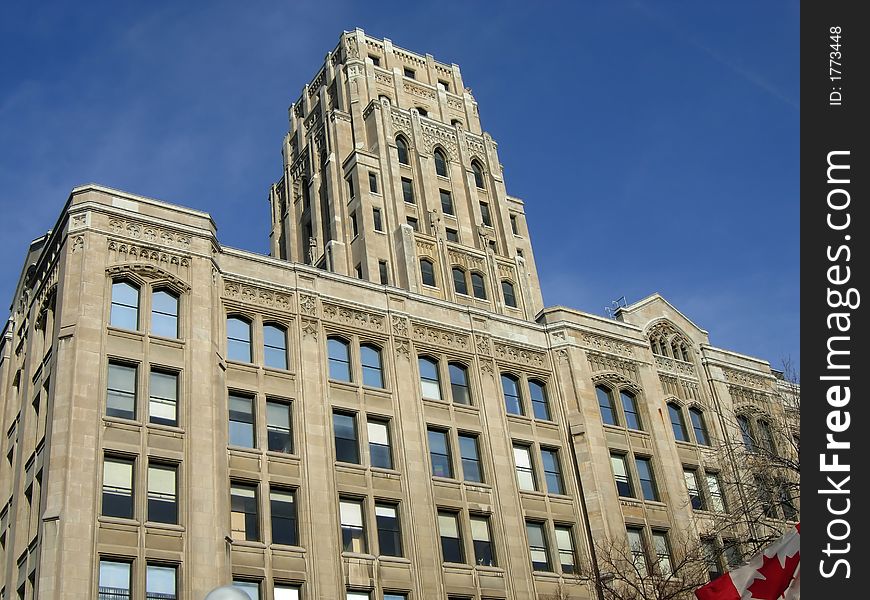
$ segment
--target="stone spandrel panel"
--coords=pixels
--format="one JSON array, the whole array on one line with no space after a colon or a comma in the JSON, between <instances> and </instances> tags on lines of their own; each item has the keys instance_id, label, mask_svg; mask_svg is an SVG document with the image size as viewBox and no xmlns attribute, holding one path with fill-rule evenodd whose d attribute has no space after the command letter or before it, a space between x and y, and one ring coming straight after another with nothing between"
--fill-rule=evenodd
<instances>
[{"instance_id":1,"label":"stone spandrel panel","mask_svg":"<svg viewBox=\"0 0 870 600\"><path fill-rule=\"evenodd\" d=\"M288 313L295 313L296 309L293 301L294 295L291 291L277 291L268 289L243 281L225 277L222 295L225 299L238 303Z\"/></svg>"},{"instance_id":2,"label":"stone spandrel panel","mask_svg":"<svg viewBox=\"0 0 870 600\"><path fill-rule=\"evenodd\" d=\"M632 360L628 360L599 352L587 351L586 354L592 373L609 372L616 373L624 377L633 382L637 385L640 381L637 363Z\"/></svg>"}]
</instances>

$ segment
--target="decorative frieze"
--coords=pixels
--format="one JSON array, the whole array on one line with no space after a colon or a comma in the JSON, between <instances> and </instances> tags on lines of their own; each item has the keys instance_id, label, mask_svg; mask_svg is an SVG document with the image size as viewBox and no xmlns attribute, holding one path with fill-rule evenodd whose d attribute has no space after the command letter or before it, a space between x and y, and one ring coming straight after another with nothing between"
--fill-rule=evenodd
<instances>
[{"instance_id":1,"label":"decorative frieze","mask_svg":"<svg viewBox=\"0 0 870 600\"><path fill-rule=\"evenodd\" d=\"M694 364L687 362L660 355L654 355L656 366L658 370L677 374L690 377L697 378L697 374Z\"/></svg>"},{"instance_id":2,"label":"decorative frieze","mask_svg":"<svg viewBox=\"0 0 870 600\"><path fill-rule=\"evenodd\" d=\"M405 112L394 109L390 111L392 124L394 133L401 132L405 133L409 138L411 134L411 124L409 115Z\"/></svg>"},{"instance_id":3,"label":"decorative frieze","mask_svg":"<svg viewBox=\"0 0 870 600\"><path fill-rule=\"evenodd\" d=\"M435 146L439 145L447 151L448 159L452 161L457 159L457 143L455 131L452 129L439 124L427 122L421 122L421 127L425 149L429 153L433 152Z\"/></svg>"},{"instance_id":4,"label":"decorative frieze","mask_svg":"<svg viewBox=\"0 0 870 600\"><path fill-rule=\"evenodd\" d=\"M732 383L744 386L765 390L769 389L769 381L763 377L748 372L731 369L723 369L726 380Z\"/></svg>"},{"instance_id":5,"label":"decorative frieze","mask_svg":"<svg viewBox=\"0 0 870 600\"><path fill-rule=\"evenodd\" d=\"M189 256L170 252L140 244L126 242L109 238L108 247L113 262L124 261L146 261L166 269L187 269L190 264ZM72 250L75 251L75 245Z\"/></svg>"},{"instance_id":6,"label":"decorative frieze","mask_svg":"<svg viewBox=\"0 0 870 600\"><path fill-rule=\"evenodd\" d=\"M447 103L448 107L461 112L464 108L464 103L461 98L448 94L447 97Z\"/></svg>"},{"instance_id":7,"label":"decorative frieze","mask_svg":"<svg viewBox=\"0 0 870 600\"><path fill-rule=\"evenodd\" d=\"M246 283L234 281L225 281L224 290L224 297L228 299L286 312L293 312L293 294L289 292L285 293L268 290L264 288Z\"/></svg>"},{"instance_id":8,"label":"decorative frieze","mask_svg":"<svg viewBox=\"0 0 870 600\"><path fill-rule=\"evenodd\" d=\"M409 333L409 328L408 319L405 317L396 315L392 315L392 321L393 333L397 336L408 337Z\"/></svg>"},{"instance_id":9,"label":"decorative frieze","mask_svg":"<svg viewBox=\"0 0 870 600\"><path fill-rule=\"evenodd\" d=\"M486 154L485 145L482 137L465 132L465 138L466 144L471 154L475 154L483 158Z\"/></svg>"},{"instance_id":10,"label":"decorative frieze","mask_svg":"<svg viewBox=\"0 0 870 600\"><path fill-rule=\"evenodd\" d=\"M597 351L628 357L634 357L633 347L629 344L613 338L588 333L584 333L582 338L585 345Z\"/></svg>"},{"instance_id":11,"label":"decorative frieze","mask_svg":"<svg viewBox=\"0 0 870 600\"><path fill-rule=\"evenodd\" d=\"M606 371L618 373L637 383L639 380L637 363L631 360L626 360L609 354L591 351L587 351L586 354L592 373Z\"/></svg>"},{"instance_id":12,"label":"decorative frieze","mask_svg":"<svg viewBox=\"0 0 870 600\"><path fill-rule=\"evenodd\" d=\"M491 345L489 336L478 333L475 336L475 346L478 354L486 356L491 356Z\"/></svg>"},{"instance_id":13,"label":"decorative frieze","mask_svg":"<svg viewBox=\"0 0 870 600\"><path fill-rule=\"evenodd\" d=\"M114 233L146 242L159 243L164 246L169 246L185 250L189 249L191 245L191 237L188 235L171 231L167 229L151 225L136 221L118 218L112 218L109 222L109 226Z\"/></svg>"},{"instance_id":14,"label":"decorative frieze","mask_svg":"<svg viewBox=\"0 0 870 600\"><path fill-rule=\"evenodd\" d=\"M318 324L316 320L302 319L302 329L303 337L310 337L316 340L318 331Z\"/></svg>"},{"instance_id":15,"label":"decorative frieze","mask_svg":"<svg viewBox=\"0 0 870 600\"><path fill-rule=\"evenodd\" d=\"M485 270L485 258L452 249L448 251L448 257L451 264L460 265L470 270Z\"/></svg>"},{"instance_id":16,"label":"decorative frieze","mask_svg":"<svg viewBox=\"0 0 870 600\"><path fill-rule=\"evenodd\" d=\"M515 282L517 281L515 270L512 265L501 263L497 264L498 273L500 277Z\"/></svg>"},{"instance_id":17,"label":"decorative frieze","mask_svg":"<svg viewBox=\"0 0 870 600\"><path fill-rule=\"evenodd\" d=\"M167 282L182 292L189 293L191 288L186 282L163 269L153 265L139 263L135 264L118 265L110 267L106 270L107 274L111 277L121 276L127 273L133 273L147 280L156 281Z\"/></svg>"},{"instance_id":18,"label":"decorative frieze","mask_svg":"<svg viewBox=\"0 0 870 600\"><path fill-rule=\"evenodd\" d=\"M393 84L393 78L392 74L388 71L376 68L374 70L374 78L376 83L383 85L387 87L392 88Z\"/></svg>"},{"instance_id":19,"label":"decorative frieze","mask_svg":"<svg viewBox=\"0 0 870 600\"><path fill-rule=\"evenodd\" d=\"M407 360L410 360L410 348L409 343L405 340L395 340L395 349L396 355L401 357Z\"/></svg>"},{"instance_id":20,"label":"decorative frieze","mask_svg":"<svg viewBox=\"0 0 870 600\"><path fill-rule=\"evenodd\" d=\"M384 316L357 309L331 303L323 302L322 307L323 318L326 320L347 325L366 330L380 332L384 333L386 328Z\"/></svg>"},{"instance_id":21,"label":"decorative frieze","mask_svg":"<svg viewBox=\"0 0 870 600\"><path fill-rule=\"evenodd\" d=\"M541 351L535 350L501 342L494 342L494 353L496 358L501 361L505 361L538 368L545 368L548 362L546 353Z\"/></svg>"},{"instance_id":22,"label":"decorative frieze","mask_svg":"<svg viewBox=\"0 0 870 600\"><path fill-rule=\"evenodd\" d=\"M414 341L437 345L461 350L468 351L470 344L468 335L428 325L417 323L412 324L412 338Z\"/></svg>"},{"instance_id":23,"label":"decorative frieze","mask_svg":"<svg viewBox=\"0 0 870 600\"><path fill-rule=\"evenodd\" d=\"M763 405L769 401L770 397L765 393L745 387L737 385L729 385L728 390L732 400L733 405L737 406L743 404Z\"/></svg>"},{"instance_id":24,"label":"decorative frieze","mask_svg":"<svg viewBox=\"0 0 870 600\"><path fill-rule=\"evenodd\" d=\"M434 258L436 255L436 248L435 243L422 239L418 236L415 236L415 242L418 255L427 256Z\"/></svg>"},{"instance_id":25,"label":"decorative frieze","mask_svg":"<svg viewBox=\"0 0 870 600\"><path fill-rule=\"evenodd\" d=\"M300 312L305 315L316 317L317 313L317 301L315 297L307 294L300 294L299 299Z\"/></svg>"}]
</instances>

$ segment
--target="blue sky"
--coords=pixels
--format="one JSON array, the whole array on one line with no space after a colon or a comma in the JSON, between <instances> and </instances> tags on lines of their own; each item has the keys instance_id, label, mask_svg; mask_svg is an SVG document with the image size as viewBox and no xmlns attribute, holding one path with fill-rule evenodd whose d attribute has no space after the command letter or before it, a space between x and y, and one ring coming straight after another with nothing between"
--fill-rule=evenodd
<instances>
[{"instance_id":1,"label":"blue sky","mask_svg":"<svg viewBox=\"0 0 870 600\"><path fill-rule=\"evenodd\" d=\"M768 359L776 367L785 356L799 363L799 2L622 1L544 2L312 2L303 1L115 2L5 2L0 35L0 302L8 307L27 243L52 226L72 187L91 181L211 212L222 244L265 253L268 249L268 187L281 173L280 145L287 128L287 110L336 44L341 31L360 27L401 47L458 63L481 108L482 125L498 142L509 193L524 199L546 301L600 314L610 301L624 295L630 303L658 291L710 334L712 344Z\"/></svg>"}]
</instances>

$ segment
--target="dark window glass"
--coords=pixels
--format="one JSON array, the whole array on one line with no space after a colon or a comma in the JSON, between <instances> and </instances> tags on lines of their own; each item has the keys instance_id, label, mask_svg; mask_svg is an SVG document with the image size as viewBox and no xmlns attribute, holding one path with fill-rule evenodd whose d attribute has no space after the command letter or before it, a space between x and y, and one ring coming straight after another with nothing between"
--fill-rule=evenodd
<instances>
[{"instance_id":1,"label":"dark window glass","mask_svg":"<svg viewBox=\"0 0 870 600\"><path fill-rule=\"evenodd\" d=\"M738 423L741 433L744 446L747 451L751 452L755 452L755 442L751 432L750 424L748 418L745 416L741 415L737 417Z\"/></svg>"},{"instance_id":2,"label":"dark window glass","mask_svg":"<svg viewBox=\"0 0 870 600\"><path fill-rule=\"evenodd\" d=\"M334 434L336 454L336 461L360 464L355 417L349 414L334 412L333 417Z\"/></svg>"},{"instance_id":3,"label":"dark window glass","mask_svg":"<svg viewBox=\"0 0 870 600\"><path fill-rule=\"evenodd\" d=\"M533 570L550 572L553 570L550 560L550 554L543 523L526 521L526 527Z\"/></svg>"},{"instance_id":4,"label":"dark window glass","mask_svg":"<svg viewBox=\"0 0 870 600\"><path fill-rule=\"evenodd\" d=\"M510 307L517 308L517 303L515 295L514 286L511 282L503 280L501 284L504 301L506 306Z\"/></svg>"},{"instance_id":5,"label":"dark window glass","mask_svg":"<svg viewBox=\"0 0 870 600\"><path fill-rule=\"evenodd\" d=\"M403 556L400 524L397 506L392 504L380 503L375 503L375 509L376 521L378 533L379 555L396 556Z\"/></svg>"},{"instance_id":6,"label":"dark window glass","mask_svg":"<svg viewBox=\"0 0 870 600\"><path fill-rule=\"evenodd\" d=\"M170 292L163 290L155 290L152 294L151 334L171 338L178 338L178 297Z\"/></svg>"},{"instance_id":7,"label":"dark window glass","mask_svg":"<svg viewBox=\"0 0 870 600\"><path fill-rule=\"evenodd\" d=\"M236 540L259 541L259 524L257 494L257 489L255 485L236 483L231 483L231 531L232 539Z\"/></svg>"},{"instance_id":8,"label":"dark window glass","mask_svg":"<svg viewBox=\"0 0 870 600\"><path fill-rule=\"evenodd\" d=\"M177 404L178 374L152 370L150 374L149 389L149 422L171 426L177 426Z\"/></svg>"},{"instance_id":9,"label":"dark window glass","mask_svg":"<svg viewBox=\"0 0 870 600\"><path fill-rule=\"evenodd\" d=\"M352 178L349 178L346 180L347 182L349 193L349 197L354 199L355 195L355 187Z\"/></svg>"},{"instance_id":10,"label":"dark window glass","mask_svg":"<svg viewBox=\"0 0 870 600\"><path fill-rule=\"evenodd\" d=\"M267 400L266 405L268 448L271 451L286 453L292 453L293 449L292 438L292 421L291 404L273 400Z\"/></svg>"},{"instance_id":11,"label":"dark window glass","mask_svg":"<svg viewBox=\"0 0 870 600\"><path fill-rule=\"evenodd\" d=\"M693 407L689 411L695 437L697 443L701 445L710 445L709 437L704 419L703 413L700 409Z\"/></svg>"},{"instance_id":12,"label":"dark window glass","mask_svg":"<svg viewBox=\"0 0 870 600\"><path fill-rule=\"evenodd\" d=\"M761 420L757 421L757 427L762 449L768 453L774 455L776 454L773 436L771 428L768 422Z\"/></svg>"},{"instance_id":13,"label":"dark window glass","mask_svg":"<svg viewBox=\"0 0 870 600\"><path fill-rule=\"evenodd\" d=\"M576 555L574 547L572 529L570 526L563 526L555 525L555 534L562 573L567 574L574 574L576 571Z\"/></svg>"},{"instance_id":14,"label":"dark window glass","mask_svg":"<svg viewBox=\"0 0 870 600\"><path fill-rule=\"evenodd\" d=\"M519 393L518 379L508 374L502 374L501 379L506 409L507 413L520 415L524 414Z\"/></svg>"},{"instance_id":15,"label":"dark window glass","mask_svg":"<svg viewBox=\"0 0 870 600\"><path fill-rule=\"evenodd\" d=\"M391 453L391 449L388 422L370 419L367 424L367 430L369 441L370 460L373 467L392 469L393 465Z\"/></svg>"},{"instance_id":16,"label":"dark window glass","mask_svg":"<svg viewBox=\"0 0 870 600\"><path fill-rule=\"evenodd\" d=\"M496 566L496 562L491 537L491 532L489 524L489 518L482 515L470 515L470 521L475 560L476 564L488 566Z\"/></svg>"},{"instance_id":17,"label":"dark window glass","mask_svg":"<svg viewBox=\"0 0 870 600\"><path fill-rule=\"evenodd\" d=\"M446 190L439 190L439 192L442 210L445 214L450 215L454 214L452 199L450 192Z\"/></svg>"},{"instance_id":18,"label":"dark window glass","mask_svg":"<svg viewBox=\"0 0 870 600\"><path fill-rule=\"evenodd\" d=\"M712 510L722 513L727 512L727 508L724 495L720 483L719 475L714 473L706 473L707 488L710 496L710 506Z\"/></svg>"},{"instance_id":19,"label":"dark window glass","mask_svg":"<svg viewBox=\"0 0 870 600\"><path fill-rule=\"evenodd\" d=\"M435 361L426 357L419 357L418 362L422 395L423 398L438 400L442 400L438 363Z\"/></svg>"},{"instance_id":20,"label":"dark window glass","mask_svg":"<svg viewBox=\"0 0 870 600\"><path fill-rule=\"evenodd\" d=\"M416 232L419 231L419 224L418 219L417 219L413 217L407 217L406 221L409 226Z\"/></svg>"},{"instance_id":21,"label":"dark window glass","mask_svg":"<svg viewBox=\"0 0 870 600\"><path fill-rule=\"evenodd\" d=\"M457 513L445 511L438 511L438 521L441 544L442 554L444 562L461 563L465 562L463 545L459 525Z\"/></svg>"},{"instance_id":22,"label":"dark window glass","mask_svg":"<svg viewBox=\"0 0 870 600\"><path fill-rule=\"evenodd\" d=\"M374 230L379 232L383 232L382 213L380 208L373 208L373 220Z\"/></svg>"},{"instance_id":23,"label":"dark window glass","mask_svg":"<svg viewBox=\"0 0 870 600\"><path fill-rule=\"evenodd\" d=\"M434 159L436 171L437 175L444 177L448 177L448 166L446 157L440 149L436 149L434 152Z\"/></svg>"},{"instance_id":24,"label":"dark window glass","mask_svg":"<svg viewBox=\"0 0 870 600\"><path fill-rule=\"evenodd\" d=\"M789 488L789 484L785 482L781 482L778 489L779 503L783 516L785 520L793 521L797 520L797 510L793 502Z\"/></svg>"},{"instance_id":25,"label":"dark window glass","mask_svg":"<svg viewBox=\"0 0 870 600\"><path fill-rule=\"evenodd\" d=\"M330 337L327 340L328 351L329 373L330 379L341 381L352 381L351 375L349 351L349 344L340 338Z\"/></svg>"},{"instance_id":26,"label":"dark window glass","mask_svg":"<svg viewBox=\"0 0 870 600\"><path fill-rule=\"evenodd\" d=\"M175 600L177 597L177 571L175 566L148 564L146 570L146 600ZM100 600L104 597L100 594Z\"/></svg>"},{"instance_id":27,"label":"dark window glass","mask_svg":"<svg viewBox=\"0 0 870 600\"><path fill-rule=\"evenodd\" d=\"M454 286L454 289L457 294L468 295L468 292L465 272L462 268L454 267L451 269Z\"/></svg>"},{"instance_id":28,"label":"dark window glass","mask_svg":"<svg viewBox=\"0 0 870 600\"><path fill-rule=\"evenodd\" d=\"M100 560L100 567L98 587L98 600L129 600L131 597L131 564L127 562L114 561L110 560ZM23 593L19 597L24 598Z\"/></svg>"},{"instance_id":29,"label":"dark window glass","mask_svg":"<svg viewBox=\"0 0 870 600\"><path fill-rule=\"evenodd\" d=\"M350 552L363 553L367 552L367 547L363 511L363 504L361 500L347 499L340 499L340 514L343 551Z\"/></svg>"},{"instance_id":30,"label":"dark window glass","mask_svg":"<svg viewBox=\"0 0 870 600\"><path fill-rule=\"evenodd\" d=\"M352 233L352 237L357 237L359 233L359 229L358 224L356 212L355 211L350 214L351 227Z\"/></svg>"},{"instance_id":31,"label":"dark window glass","mask_svg":"<svg viewBox=\"0 0 870 600\"><path fill-rule=\"evenodd\" d=\"M482 482L483 478L479 455L479 450L477 436L466 434L459 434L458 439L464 480L472 482Z\"/></svg>"},{"instance_id":32,"label":"dark window glass","mask_svg":"<svg viewBox=\"0 0 870 600\"><path fill-rule=\"evenodd\" d=\"M684 477L691 505L694 510L705 510L706 507L700 486L697 470L693 469L684 469Z\"/></svg>"},{"instance_id":33,"label":"dark window glass","mask_svg":"<svg viewBox=\"0 0 870 600\"><path fill-rule=\"evenodd\" d=\"M363 384L370 387L384 388L384 383L381 356L381 352L379 348L370 344L364 344L360 346L360 355L362 370Z\"/></svg>"},{"instance_id":34,"label":"dark window glass","mask_svg":"<svg viewBox=\"0 0 870 600\"><path fill-rule=\"evenodd\" d=\"M641 528L627 527L626 530L629 543L629 548L632 554L634 566L639 575L646 576L649 572L647 561L646 545L643 538L643 531Z\"/></svg>"},{"instance_id":35,"label":"dark window glass","mask_svg":"<svg viewBox=\"0 0 870 600\"><path fill-rule=\"evenodd\" d=\"M480 299L485 300L487 299L486 288L483 276L479 273L472 272L471 275L472 288L474 297Z\"/></svg>"},{"instance_id":36,"label":"dark window glass","mask_svg":"<svg viewBox=\"0 0 870 600\"><path fill-rule=\"evenodd\" d=\"M467 370L465 366L458 363L449 363L448 367L450 379L452 399L454 403L467 405L470 404L470 396Z\"/></svg>"},{"instance_id":37,"label":"dark window glass","mask_svg":"<svg viewBox=\"0 0 870 600\"><path fill-rule=\"evenodd\" d=\"M110 324L115 327L132 330L138 330L139 287L125 281L113 282L112 289L112 295L110 317Z\"/></svg>"},{"instance_id":38,"label":"dark window glass","mask_svg":"<svg viewBox=\"0 0 870 600\"><path fill-rule=\"evenodd\" d=\"M254 419L253 404L253 398L231 394L230 393L228 402L229 408L229 441L230 445L251 448L256 447Z\"/></svg>"},{"instance_id":39,"label":"dark window glass","mask_svg":"<svg viewBox=\"0 0 870 600\"><path fill-rule=\"evenodd\" d=\"M492 227L492 221L488 203L484 202L479 203L481 213L482 221L483 225L490 227Z\"/></svg>"},{"instance_id":40,"label":"dark window glass","mask_svg":"<svg viewBox=\"0 0 870 600\"><path fill-rule=\"evenodd\" d=\"M518 224L518 218L516 214L510 214L509 218L512 232L515 235L519 235Z\"/></svg>"},{"instance_id":41,"label":"dark window glass","mask_svg":"<svg viewBox=\"0 0 870 600\"><path fill-rule=\"evenodd\" d=\"M688 435L681 407L673 403L668 403L668 408L673 431L676 441L688 441Z\"/></svg>"},{"instance_id":42,"label":"dark window glass","mask_svg":"<svg viewBox=\"0 0 870 600\"><path fill-rule=\"evenodd\" d=\"M270 488L271 531L273 544L298 545L297 528L297 510L295 500L295 492L278 488Z\"/></svg>"},{"instance_id":43,"label":"dark window glass","mask_svg":"<svg viewBox=\"0 0 870 600\"><path fill-rule=\"evenodd\" d=\"M408 67L403 67L403 72L404 76L413 79L415 78L415 70Z\"/></svg>"},{"instance_id":44,"label":"dark window glass","mask_svg":"<svg viewBox=\"0 0 870 600\"><path fill-rule=\"evenodd\" d=\"M363 278L362 264L360 263L356 265L354 270L356 278L361 279Z\"/></svg>"},{"instance_id":45,"label":"dark window glass","mask_svg":"<svg viewBox=\"0 0 870 600\"><path fill-rule=\"evenodd\" d=\"M447 478L453 478L453 470L448 435L447 431L428 429L428 438L432 468L432 475Z\"/></svg>"},{"instance_id":46,"label":"dark window glass","mask_svg":"<svg viewBox=\"0 0 870 600\"><path fill-rule=\"evenodd\" d=\"M375 173L369 172L368 175L370 190L373 193L378 193L378 181L377 177Z\"/></svg>"},{"instance_id":47,"label":"dark window glass","mask_svg":"<svg viewBox=\"0 0 870 600\"><path fill-rule=\"evenodd\" d=\"M561 471L561 467L558 455L558 451L553 449L543 449L542 447L541 452L548 492L554 494L565 494L565 489Z\"/></svg>"},{"instance_id":48,"label":"dark window glass","mask_svg":"<svg viewBox=\"0 0 870 600\"><path fill-rule=\"evenodd\" d=\"M251 327L249 321L236 317L227 317L227 358L231 360L248 363L252 362L251 347Z\"/></svg>"},{"instance_id":49,"label":"dark window glass","mask_svg":"<svg viewBox=\"0 0 870 600\"><path fill-rule=\"evenodd\" d=\"M670 547L666 532L656 531L652 531L652 537L656 554L656 561L660 576L667 578L673 574L673 566Z\"/></svg>"},{"instance_id":50,"label":"dark window glass","mask_svg":"<svg viewBox=\"0 0 870 600\"><path fill-rule=\"evenodd\" d=\"M485 189L485 183L483 174L483 170L479 163L476 160L471 163L475 184L477 188L481 189Z\"/></svg>"},{"instance_id":51,"label":"dark window glass","mask_svg":"<svg viewBox=\"0 0 870 600\"><path fill-rule=\"evenodd\" d=\"M625 456L617 454L611 454L611 464L619 496L633 498L635 496L632 484L628 474Z\"/></svg>"},{"instance_id":52,"label":"dark window glass","mask_svg":"<svg viewBox=\"0 0 870 600\"><path fill-rule=\"evenodd\" d=\"M281 326L267 324L263 326L265 366L278 369L287 369L288 364L287 357L287 347L286 330Z\"/></svg>"},{"instance_id":53,"label":"dark window glass","mask_svg":"<svg viewBox=\"0 0 870 600\"><path fill-rule=\"evenodd\" d=\"M396 138L397 149L398 155L398 159L401 164L410 165L408 142L402 137L400 136Z\"/></svg>"},{"instance_id":54,"label":"dark window glass","mask_svg":"<svg viewBox=\"0 0 870 600\"><path fill-rule=\"evenodd\" d=\"M371 59L374 66L380 66L380 58L376 56L373 55L369 55L370 60Z\"/></svg>"},{"instance_id":55,"label":"dark window glass","mask_svg":"<svg viewBox=\"0 0 870 600\"><path fill-rule=\"evenodd\" d=\"M177 470L175 466L151 463L148 468L147 513L148 521L173 524L178 523L177 490Z\"/></svg>"},{"instance_id":56,"label":"dark window glass","mask_svg":"<svg viewBox=\"0 0 870 600\"><path fill-rule=\"evenodd\" d=\"M551 420L551 419L545 387L541 383L531 380L529 386L530 397L535 418L545 420Z\"/></svg>"},{"instance_id":57,"label":"dark window glass","mask_svg":"<svg viewBox=\"0 0 870 600\"><path fill-rule=\"evenodd\" d=\"M413 185L411 180L407 178L403 178L401 179L403 195L404 202L411 204L414 204L415 202L413 190Z\"/></svg>"},{"instance_id":58,"label":"dark window glass","mask_svg":"<svg viewBox=\"0 0 870 600\"><path fill-rule=\"evenodd\" d=\"M642 430L638 412L636 399L634 395L623 390L624 391L619 391L626 423L626 427L636 430Z\"/></svg>"},{"instance_id":59,"label":"dark window glass","mask_svg":"<svg viewBox=\"0 0 870 600\"><path fill-rule=\"evenodd\" d=\"M136 419L136 388L137 370L135 366L113 363L109 363L108 367L107 414L109 416L131 419Z\"/></svg>"},{"instance_id":60,"label":"dark window glass","mask_svg":"<svg viewBox=\"0 0 870 600\"><path fill-rule=\"evenodd\" d=\"M446 228L446 237L448 241L453 242L459 242L459 235L457 230L449 228Z\"/></svg>"},{"instance_id":61,"label":"dark window glass","mask_svg":"<svg viewBox=\"0 0 870 600\"><path fill-rule=\"evenodd\" d=\"M433 263L429 260L425 259L420 259L420 267L422 282L425 285L436 287L436 283Z\"/></svg>"},{"instance_id":62,"label":"dark window glass","mask_svg":"<svg viewBox=\"0 0 870 600\"><path fill-rule=\"evenodd\" d=\"M648 458L636 458L636 465L641 488L644 499L658 502L659 498L651 464L651 460Z\"/></svg>"},{"instance_id":63,"label":"dark window glass","mask_svg":"<svg viewBox=\"0 0 870 600\"><path fill-rule=\"evenodd\" d=\"M125 518L133 518L134 507L133 482L134 460L112 457L105 457L104 462L102 497L102 514L105 516Z\"/></svg>"},{"instance_id":64,"label":"dark window glass","mask_svg":"<svg viewBox=\"0 0 870 600\"><path fill-rule=\"evenodd\" d=\"M707 570L708 579L711 581L722 575L722 571L718 559L719 552L716 544L714 540L704 539L701 542L702 550Z\"/></svg>"}]
</instances>

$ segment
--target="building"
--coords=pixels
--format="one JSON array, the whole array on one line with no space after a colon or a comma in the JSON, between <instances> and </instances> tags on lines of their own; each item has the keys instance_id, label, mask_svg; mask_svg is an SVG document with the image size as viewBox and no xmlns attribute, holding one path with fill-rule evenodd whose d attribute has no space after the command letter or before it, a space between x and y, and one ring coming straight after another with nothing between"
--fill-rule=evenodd
<instances>
[{"instance_id":1,"label":"building","mask_svg":"<svg viewBox=\"0 0 870 600\"><path fill-rule=\"evenodd\" d=\"M716 517L746 502L747 486L728 490L727 475L777 446L786 415L779 390L788 389L764 361L713 347L705 331L656 294L605 318L563 307L544 307L521 200L507 195L494 140L481 130L477 106L458 69L355 31L345 33L291 109L282 176L270 191L272 257L222 247L209 214L95 185L74 188L53 229L29 247L0 346L0 393L4 459L0 466L0 598L202 598L210 589L233 581L262 599L459 599L596 598L616 575L601 570L603 548L625 548L644 571L659 575L679 561L677 540L702 541L714 549L747 536L742 524L715 529ZM769 487L761 499L769 527L797 518L794 501ZM708 561L710 572L726 567L718 553Z\"/></svg>"}]
</instances>

